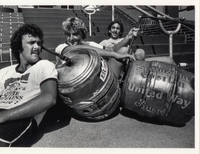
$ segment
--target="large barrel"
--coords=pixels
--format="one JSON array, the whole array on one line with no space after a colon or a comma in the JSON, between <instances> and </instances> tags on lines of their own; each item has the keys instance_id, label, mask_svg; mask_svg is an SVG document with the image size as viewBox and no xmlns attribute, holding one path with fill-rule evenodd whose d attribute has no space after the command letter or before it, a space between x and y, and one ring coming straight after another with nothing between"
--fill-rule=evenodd
<instances>
[{"instance_id":1,"label":"large barrel","mask_svg":"<svg viewBox=\"0 0 200 154\"><path fill-rule=\"evenodd\" d=\"M74 110L76 114L85 118L88 119L98 120L103 119L111 115L115 111L118 106L119 102L120 94L119 84L116 77L110 69L105 60L101 57L100 57L96 51L88 49L77 49L64 53L64 55L71 59L70 63L64 64L57 66L58 74L59 72L58 81L58 92L63 101L70 107Z\"/></svg>"},{"instance_id":2,"label":"large barrel","mask_svg":"<svg viewBox=\"0 0 200 154\"><path fill-rule=\"evenodd\" d=\"M123 107L137 113L141 116L148 117L153 117L161 121L165 121L176 124L184 124L190 120L194 115L194 75L191 73L183 70L179 68L175 65L156 61L135 61L130 63L127 74L122 87L122 96L121 96Z\"/></svg>"}]
</instances>

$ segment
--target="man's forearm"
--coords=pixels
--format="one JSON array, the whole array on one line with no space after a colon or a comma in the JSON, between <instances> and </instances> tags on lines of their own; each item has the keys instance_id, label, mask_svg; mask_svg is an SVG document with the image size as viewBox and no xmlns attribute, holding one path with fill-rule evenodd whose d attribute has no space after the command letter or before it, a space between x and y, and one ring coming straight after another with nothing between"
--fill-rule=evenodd
<instances>
[{"instance_id":1,"label":"man's forearm","mask_svg":"<svg viewBox=\"0 0 200 154\"><path fill-rule=\"evenodd\" d=\"M115 51L117 51L122 47L126 47L129 43L130 40L137 37L139 29L140 28L137 28L133 27L122 41L117 44L113 46L113 51L117 52Z\"/></svg>"},{"instance_id":2,"label":"man's forearm","mask_svg":"<svg viewBox=\"0 0 200 154\"><path fill-rule=\"evenodd\" d=\"M125 37L123 40L113 46L112 48L114 52L118 51L121 47L124 47L128 45L129 43L129 39Z\"/></svg>"},{"instance_id":3,"label":"man's forearm","mask_svg":"<svg viewBox=\"0 0 200 154\"><path fill-rule=\"evenodd\" d=\"M38 97L32 100L31 100L25 104L22 105L11 109L1 111L0 116L0 123L2 123L8 121L16 120L25 118L29 117L33 117L38 114L43 112L55 104L52 100L52 103L49 103L49 101L43 97L38 96ZM52 99L50 98L48 97L48 99Z\"/></svg>"},{"instance_id":4,"label":"man's forearm","mask_svg":"<svg viewBox=\"0 0 200 154\"><path fill-rule=\"evenodd\" d=\"M71 50L84 49L90 49L94 50L100 55L103 57L110 57L115 58L116 53L114 52L111 51L113 50L106 51L106 50L91 46L87 45L77 45L75 46L69 46L63 50L65 51L61 52L64 54L69 51Z\"/></svg>"}]
</instances>

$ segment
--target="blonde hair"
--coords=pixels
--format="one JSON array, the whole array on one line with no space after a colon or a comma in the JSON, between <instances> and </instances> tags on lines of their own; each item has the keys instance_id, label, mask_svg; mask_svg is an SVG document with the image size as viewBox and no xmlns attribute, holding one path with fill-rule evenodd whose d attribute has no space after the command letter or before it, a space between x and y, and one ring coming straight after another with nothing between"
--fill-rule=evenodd
<instances>
[{"instance_id":1,"label":"blonde hair","mask_svg":"<svg viewBox=\"0 0 200 154\"><path fill-rule=\"evenodd\" d=\"M82 35L82 39L85 39L88 31L85 25L82 20L77 17L69 17L71 18L67 18L62 24L62 27L64 31L65 32L69 32L70 30L74 30L76 32L80 31Z\"/></svg>"}]
</instances>

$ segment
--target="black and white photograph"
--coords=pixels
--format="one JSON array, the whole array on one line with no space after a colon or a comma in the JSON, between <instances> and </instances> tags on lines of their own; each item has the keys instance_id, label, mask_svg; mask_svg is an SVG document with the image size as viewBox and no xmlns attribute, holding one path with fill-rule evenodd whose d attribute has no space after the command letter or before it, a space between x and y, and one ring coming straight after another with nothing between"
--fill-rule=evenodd
<instances>
[{"instance_id":1,"label":"black and white photograph","mask_svg":"<svg viewBox=\"0 0 200 154\"><path fill-rule=\"evenodd\" d=\"M87 1L74 3L65 1L23 3L19 2L0 2L0 149L1 153L47 153L52 154L59 153L82 154L97 153L130 154L147 153L170 153L199 154L199 34L199 0L190 1L186 0L168 3L151 1L144 3L138 1L116 2L112 0L112 2Z\"/></svg>"}]
</instances>

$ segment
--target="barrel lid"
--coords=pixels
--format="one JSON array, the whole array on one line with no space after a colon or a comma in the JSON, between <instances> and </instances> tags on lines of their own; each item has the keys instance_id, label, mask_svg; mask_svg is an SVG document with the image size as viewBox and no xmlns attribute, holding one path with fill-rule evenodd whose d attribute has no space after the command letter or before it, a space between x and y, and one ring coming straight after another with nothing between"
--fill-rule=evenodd
<instances>
[{"instance_id":1,"label":"barrel lid","mask_svg":"<svg viewBox=\"0 0 200 154\"><path fill-rule=\"evenodd\" d=\"M93 60L92 59L92 55L90 51L88 50L83 49L81 50L77 50L71 51L66 53L65 56L69 57L71 59L70 63L65 63L61 66L58 69L57 67L58 73L58 79L60 83L65 82L65 83L70 82L76 82L81 79L86 77L88 75L88 71L90 70Z\"/></svg>"}]
</instances>

